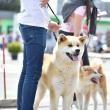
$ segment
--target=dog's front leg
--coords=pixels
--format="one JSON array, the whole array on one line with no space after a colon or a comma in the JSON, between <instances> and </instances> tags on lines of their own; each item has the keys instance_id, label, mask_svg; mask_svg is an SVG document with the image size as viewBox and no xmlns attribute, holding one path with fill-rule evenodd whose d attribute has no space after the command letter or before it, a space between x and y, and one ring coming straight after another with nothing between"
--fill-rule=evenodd
<instances>
[{"instance_id":1,"label":"dog's front leg","mask_svg":"<svg viewBox=\"0 0 110 110\"><path fill-rule=\"evenodd\" d=\"M34 104L34 107L33 105L34 110L37 110L41 100L42 100L43 97L46 91L46 89L44 85L39 81L38 86L36 93Z\"/></svg>"},{"instance_id":2,"label":"dog's front leg","mask_svg":"<svg viewBox=\"0 0 110 110\"><path fill-rule=\"evenodd\" d=\"M84 110L88 110L89 103L90 99L90 93L89 91L86 95L85 93L84 104Z\"/></svg>"},{"instance_id":3,"label":"dog's front leg","mask_svg":"<svg viewBox=\"0 0 110 110\"><path fill-rule=\"evenodd\" d=\"M97 110L97 103L98 105L97 101L97 97L96 92L93 92L92 95L92 97L94 101L94 110Z\"/></svg>"},{"instance_id":4,"label":"dog's front leg","mask_svg":"<svg viewBox=\"0 0 110 110\"><path fill-rule=\"evenodd\" d=\"M83 96L80 92L77 97L78 97L78 100L79 110L83 110Z\"/></svg>"},{"instance_id":5,"label":"dog's front leg","mask_svg":"<svg viewBox=\"0 0 110 110\"><path fill-rule=\"evenodd\" d=\"M63 96L63 105L62 103L63 107L63 110L72 110L72 105L73 97L73 93L72 95L70 94L68 95Z\"/></svg>"},{"instance_id":6,"label":"dog's front leg","mask_svg":"<svg viewBox=\"0 0 110 110\"><path fill-rule=\"evenodd\" d=\"M58 106L59 100L60 95L52 88L50 90L50 110L58 110Z\"/></svg>"}]
</instances>

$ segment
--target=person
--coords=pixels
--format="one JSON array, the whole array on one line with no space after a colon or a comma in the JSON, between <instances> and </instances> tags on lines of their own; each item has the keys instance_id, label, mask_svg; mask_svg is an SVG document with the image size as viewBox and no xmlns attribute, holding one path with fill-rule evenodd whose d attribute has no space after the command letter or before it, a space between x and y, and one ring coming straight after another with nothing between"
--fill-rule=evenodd
<instances>
[{"instance_id":1,"label":"person","mask_svg":"<svg viewBox=\"0 0 110 110\"><path fill-rule=\"evenodd\" d=\"M9 32L7 38L8 36L8 43L14 42L13 41L13 32L11 31Z\"/></svg>"},{"instance_id":2,"label":"person","mask_svg":"<svg viewBox=\"0 0 110 110\"><path fill-rule=\"evenodd\" d=\"M46 44L46 36L47 28L52 29L50 30L56 32L59 28L59 25L56 23L49 21L49 19L47 7L48 0L28 0L30 1L24 0L20 0L21 10L21 11L18 15L19 28L24 42L23 59L23 66L21 74L18 85L17 102L17 110L33 110L33 106L38 82L41 75L43 61L43 57Z\"/></svg>"},{"instance_id":3,"label":"person","mask_svg":"<svg viewBox=\"0 0 110 110\"><path fill-rule=\"evenodd\" d=\"M88 30L86 26L86 30L83 30L82 26L84 17L85 17L86 14L87 16L87 25L88 23L88 19L89 19L91 15L90 16L91 12L91 8L90 6L92 5L91 0L66 0L63 5L62 10L61 10L64 22L64 23L61 24L61 27L59 33L64 33L66 35L71 35L78 36L83 34L83 32L87 32L84 34L88 34L87 31L88 33L87 29ZM82 62L83 64L81 65L89 65L89 62L87 50L87 46L85 44L85 48L84 53L82 58ZM92 26L91 29L93 29ZM94 28L95 30L95 27Z\"/></svg>"}]
</instances>

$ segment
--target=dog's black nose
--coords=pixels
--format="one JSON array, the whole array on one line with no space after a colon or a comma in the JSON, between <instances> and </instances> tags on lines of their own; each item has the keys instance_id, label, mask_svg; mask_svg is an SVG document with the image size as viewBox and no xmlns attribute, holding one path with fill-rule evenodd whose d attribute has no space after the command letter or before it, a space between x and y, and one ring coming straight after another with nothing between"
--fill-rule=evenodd
<instances>
[{"instance_id":1,"label":"dog's black nose","mask_svg":"<svg viewBox=\"0 0 110 110\"><path fill-rule=\"evenodd\" d=\"M76 54L79 54L80 50L81 49L77 49L75 50Z\"/></svg>"}]
</instances>

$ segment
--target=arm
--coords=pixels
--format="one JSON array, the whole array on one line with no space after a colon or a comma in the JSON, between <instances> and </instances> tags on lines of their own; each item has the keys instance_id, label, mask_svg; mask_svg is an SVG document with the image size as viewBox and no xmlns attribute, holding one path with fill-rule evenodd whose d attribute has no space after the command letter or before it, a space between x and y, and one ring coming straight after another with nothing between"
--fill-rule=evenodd
<instances>
[{"instance_id":1,"label":"arm","mask_svg":"<svg viewBox=\"0 0 110 110\"><path fill-rule=\"evenodd\" d=\"M54 32L56 32L59 28L60 27L56 22L50 21L49 21L48 25L48 29ZM40 0L40 3L41 7L45 7L45 6L48 2L50 0Z\"/></svg>"},{"instance_id":2,"label":"arm","mask_svg":"<svg viewBox=\"0 0 110 110\"><path fill-rule=\"evenodd\" d=\"M84 17L78 14L74 14L73 26L74 28L74 34L75 36L79 36L81 31L82 24L83 18Z\"/></svg>"},{"instance_id":3,"label":"arm","mask_svg":"<svg viewBox=\"0 0 110 110\"><path fill-rule=\"evenodd\" d=\"M53 32L59 31L57 30L60 28L60 24L59 26L56 22L52 21L49 21L48 25L48 29Z\"/></svg>"},{"instance_id":4,"label":"arm","mask_svg":"<svg viewBox=\"0 0 110 110\"><path fill-rule=\"evenodd\" d=\"M81 6L77 8L76 9L74 12L72 16L72 21L74 30L74 34L75 36L79 36L81 31L83 19L85 15L86 11L86 7L85 6Z\"/></svg>"},{"instance_id":5,"label":"arm","mask_svg":"<svg viewBox=\"0 0 110 110\"><path fill-rule=\"evenodd\" d=\"M40 4L42 8L43 7L47 4L49 0L40 0Z\"/></svg>"}]
</instances>

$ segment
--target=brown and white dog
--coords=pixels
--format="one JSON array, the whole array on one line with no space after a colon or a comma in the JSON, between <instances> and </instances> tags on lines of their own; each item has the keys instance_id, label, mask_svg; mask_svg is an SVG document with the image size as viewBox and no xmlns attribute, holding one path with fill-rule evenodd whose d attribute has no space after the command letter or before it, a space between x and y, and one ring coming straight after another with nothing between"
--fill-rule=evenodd
<instances>
[{"instance_id":1,"label":"brown and white dog","mask_svg":"<svg viewBox=\"0 0 110 110\"><path fill-rule=\"evenodd\" d=\"M91 94L94 101L94 110L97 110L97 106L98 102L97 98L97 94L98 92L101 97L103 105L103 110L106 110L107 108L107 88L106 79L106 75L103 68L103 61L99 58L95 58L91 60L90 59L91 65L92 67L98 71L98 73L99 73L103 76L99 79L99 83L97 84L95 84L91 85L90 90L90 94Z\"/></svg>"},{"instance_id":2,"label":"brown and white dog","mask_svg":"<svg viewBox=\"0 0 110 110\"><path fill-rule=\"evenodd\" d=\"M79 106L80 110L88 110L89 100L90 100L90 96L92 96L94 103L94 110L97 110L97 102L98 104L96 97L97 92L99 93L102 99L103 105L103 110L106 110L107 98L107 93L106 82L106 78L103 71L102 63L101 59L96 59L89 61L91 62L91 66L82 66L81 68L80 75L79 86L77 92L76 91L78 102L79 100Z\"/></svg>"},{"instance_id":3,"label":"brown and white dog","mask_svg":"<svg viewBox=\"0 0 110 110\"><path fill-rule=\"evenodd\" d=\"M73 36L66 36L62 34L58 37L58 39L52 55L45 55L44 58L43 68L41 77L39 81L38 86L36 93L35 101L34 106L34 110L37 110L40 102L43 97L46 90L47 88L50 92L50 110L58 110L58 104L60 96L62 96L63 100L63 110L71 110L72 99L74 91L76 90L76 86L79 80L79 76L80 64L81 59L83 54L85 42L86 42L86 37L81 36L77 37Z\"/></svg>"}]
</instances>

